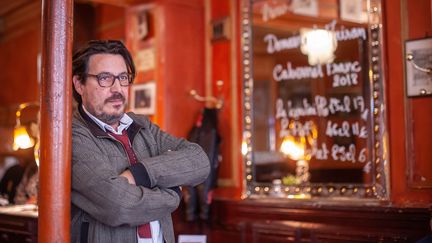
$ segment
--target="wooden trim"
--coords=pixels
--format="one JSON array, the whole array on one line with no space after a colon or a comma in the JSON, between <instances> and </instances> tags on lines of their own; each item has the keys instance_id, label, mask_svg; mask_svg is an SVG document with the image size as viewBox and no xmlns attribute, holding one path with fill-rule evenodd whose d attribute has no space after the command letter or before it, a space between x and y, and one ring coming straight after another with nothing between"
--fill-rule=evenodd
<instances>
[{"instance_id":1,"label":"wooden trim","mask_svg":"<svg viewBox=\"0 0 432 243\"><path fill-rule=\"evenodd\" d=\"M103 33L108 30L116 28L120 28L125 25L125 20L123 19L117 19L119 20L112 21L99 26L96 30L96 33Z\"/></svg>"},{"instance_id":2,"label":"wooden trim","mask_svg":"<svg viewBox=\"0 0 432 243\"><path fill-rule=\"evenodd\" d=\"M432 211L427 208L416 208L385 206L360 205L356 206L319 204L309 201L300 202L287 199L273 200L235 200L215 198L212 203L211 230L209 237L211 242L220 242L227 239L231 242L322 242L415 242L430 233L429 222Z\"/></svg>"},{"instance_id":3,"label":"wooden trim","mask_svg":"<svg viewBox=\"0 0 432 243\"><path fill-rule=\"evenodd\" d=\"M224 187L232 187L236 186L235 182L234 182L233 178L224 178L222 179L218 179L217 184L219 185L217 186Z\"/></svg>"},{"instance_id":4,"label":"wooden trim","mask_svg":"<svg viewBox=\"0 0 432 243\"><path fill-rule=\"evenodd\" d=\"M201 0L186 0L188 1L182 0L158 0L161 2L165 4L174 4L187 6L189 8L201 8L203 4L206 4Z\"/></svg>"},{"instance_id":5,"label":"wooden trim","mask_svg":"<svg viewBox=\"0 0 432 243\"><path fill-rule=\"evenodd\" d=\"M154 0L75 0L76 2L87 3L94 3L107 4L122 7L144 4L153 3L156 1ZM186 0L188 1L182 0L160 0L157 2L161 3L172 4L176 4L185 5L189 7L195 7L200 6L201 2L201 0Z\"/></svg>"},{"instance_id":6,"label":"wooden trim","mask_svg":"<svg viewBox=\"0 0 432 243\"><path fill-rule=\"evenodd\" d=\"M54 0L44 0L42 7L42 80L41 109L41 154L39 190L39 226L38 230L39 242L47 243L56 242L70 242L70 221L71 201L70 197L71 179L71 118L72 111L71 72L73 25L73 0L58 1Z\"/></svg>"},{"instance_id":7,"label":"wooden trim","mask_svg":"<svg viewBox=\"0 0 432 243\"><path fill-rule=\"evenodd\" d=\"M239 186L239 168L241 161L239 161L239 154L240 148L238 143L239 139L239 133L238 120L240 119L239 114L241 111L238 100L238 79L237 81L238 73L238 59L237 52L238 47L237 30L238 32L237 18L238 18L236 5L237 1L230 1L230 6L231 34L230 52L231 66L231 85L230 89L231 93L231 103L234 105L231 105L232 110L231 121L232 132L231 135L231 152L232 178L234 186L237 187Z\"/></svg>"},{"instance_id":8,"label":"wooden trim","mask_svg":"<svg viewBox=\"0 0 432 243\"><path fill-rule=\"evenodd\" d=\"M211 34L211 29L212 29L209 24L211 21L211 4L210 0L204 0L204 4L205 24L204 28L205 32L205 96L212 96L213 92L212 91L212 61L213 55L212 56Z\"/></svg>"},{"instance_id":9,"label":"wooden trim","mask_svg":"<svg viewBox=\"0 0 432 243\"><path fill-rule=\"evenodd\" d=\"M84 3L94 3L105 4L122 7L130 6L139 4L147 2L149 2L149 1L135 0L75 0L75 2Z\"/></svg>"}]
</instances>

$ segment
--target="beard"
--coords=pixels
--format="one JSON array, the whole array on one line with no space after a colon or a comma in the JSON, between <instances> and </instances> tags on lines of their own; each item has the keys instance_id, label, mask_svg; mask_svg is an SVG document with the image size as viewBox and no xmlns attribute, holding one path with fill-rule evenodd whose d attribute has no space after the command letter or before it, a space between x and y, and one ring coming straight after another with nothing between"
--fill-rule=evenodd
<instances>
[{"instance_id":1,"label":"beard","mask_svg":"<svg viewBox=\"0 0 432 243\"><path fill-rule=\"evenodd\" d=\"M125 113L126 101L125 97L121 94L119 93L115 93L110 97L105 100L102 105L101 105L97 108L93 106L89 105L86 106L87 111L97 118L103 122L111 126L118 123ZM116 111L115 111L111 113L107 113L104 111L104 107L108 105L109 106L111 101L113 101L114 100L121 100L123 104L114 106L114 107Z\"/></svg>"},{"instance_id":2,"label":"beard","mask_svg":"<svg viewBox=\"0 0 432 243\"><path fill-rule=\"evenodd\" d=\"M103 113L103 112L97 116L96 117L100 120L109 125L115 124L119 122L123 116L124 114L124 110L123 112L119 112L119 114L111 114Z\"/></svg>"}]
</instances>

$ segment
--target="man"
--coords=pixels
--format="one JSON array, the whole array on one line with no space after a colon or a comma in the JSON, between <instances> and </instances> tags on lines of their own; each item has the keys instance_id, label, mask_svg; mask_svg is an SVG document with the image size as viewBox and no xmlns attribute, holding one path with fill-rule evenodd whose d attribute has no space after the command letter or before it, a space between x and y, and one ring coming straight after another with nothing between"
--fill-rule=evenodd
<instances>
[{"instance_id":1,"label":"man","mask_svg":"<svg viewBox=\"0 0 432 243\"><path fill-rule=\"evenodd\" d=\"M181 199L179 185L197 185L206 179L210 171L208 157L198 145L172 136L162 131L146 117L125 112L128 90L135 76L135 68L130 53L120 41L90 41L86 46L73 55L73 92L78 104L77 110L74 114L72 126L72 219L71 226L72 242L99 242L103 243L116 242L143 242L168 243L175 242L171 214L178 206Z\"/></svg>"}]
</instances>

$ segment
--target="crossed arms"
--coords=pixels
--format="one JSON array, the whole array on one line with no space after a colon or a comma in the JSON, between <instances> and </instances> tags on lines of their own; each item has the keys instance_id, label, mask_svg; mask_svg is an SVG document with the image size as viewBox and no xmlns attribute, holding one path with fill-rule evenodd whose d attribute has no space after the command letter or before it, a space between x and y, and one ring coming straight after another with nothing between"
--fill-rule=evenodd
<instances>
[{"instance_id":1,"label":"crossed arms","mask_svg":"<svg viewBox=\"0 0 432 243\"><path fill-rule=\"evenodd\" d=\"M85 211L100 222L112 226L126 225L135 226L164 217L176 209L180 201L178 186L185 185L195 185L201 183L208 175L210 168L208 158L199 145L191 143L183 139L176 138L162 131L155 125L149 122L137 135L132 145L138 156L139 163L130 166L124 153L118 149L120 145L107 138L96 138L81 124L73 123L72 174L72 203ZM152 156L145 158L139 155L140 149L150 150Z\"/></svg>"}]
</instances>

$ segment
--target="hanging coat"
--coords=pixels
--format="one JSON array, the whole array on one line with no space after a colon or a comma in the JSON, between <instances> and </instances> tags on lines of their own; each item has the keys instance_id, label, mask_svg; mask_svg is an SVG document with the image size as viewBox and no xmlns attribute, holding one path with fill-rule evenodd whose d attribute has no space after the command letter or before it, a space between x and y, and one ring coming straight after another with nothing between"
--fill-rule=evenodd
<instances>
[{"instance_id":1,"label":"hanging coat","mask_svg":"<svg viewBox=\"0 0 432 243\"><path fill-rule=\"evenodd\" d=\"M219 164L219 146L221 139L217 129L217 109L204 108L203 112L194 126L189 133L188 138L189 141L199 144L203 149L209 158L211 166L210 175L203 184L199 185L195 188L188 187L187 189L189 194L185 199L187 210L187 218L190 220L194 220L197 216L199 210L200 219L208 219L209 213L209 205L211 201L209 198L209 192L215 188L217 184L217 179ZM199 206L197 205L199 200Z\"/></svg>"}]
</instances>

